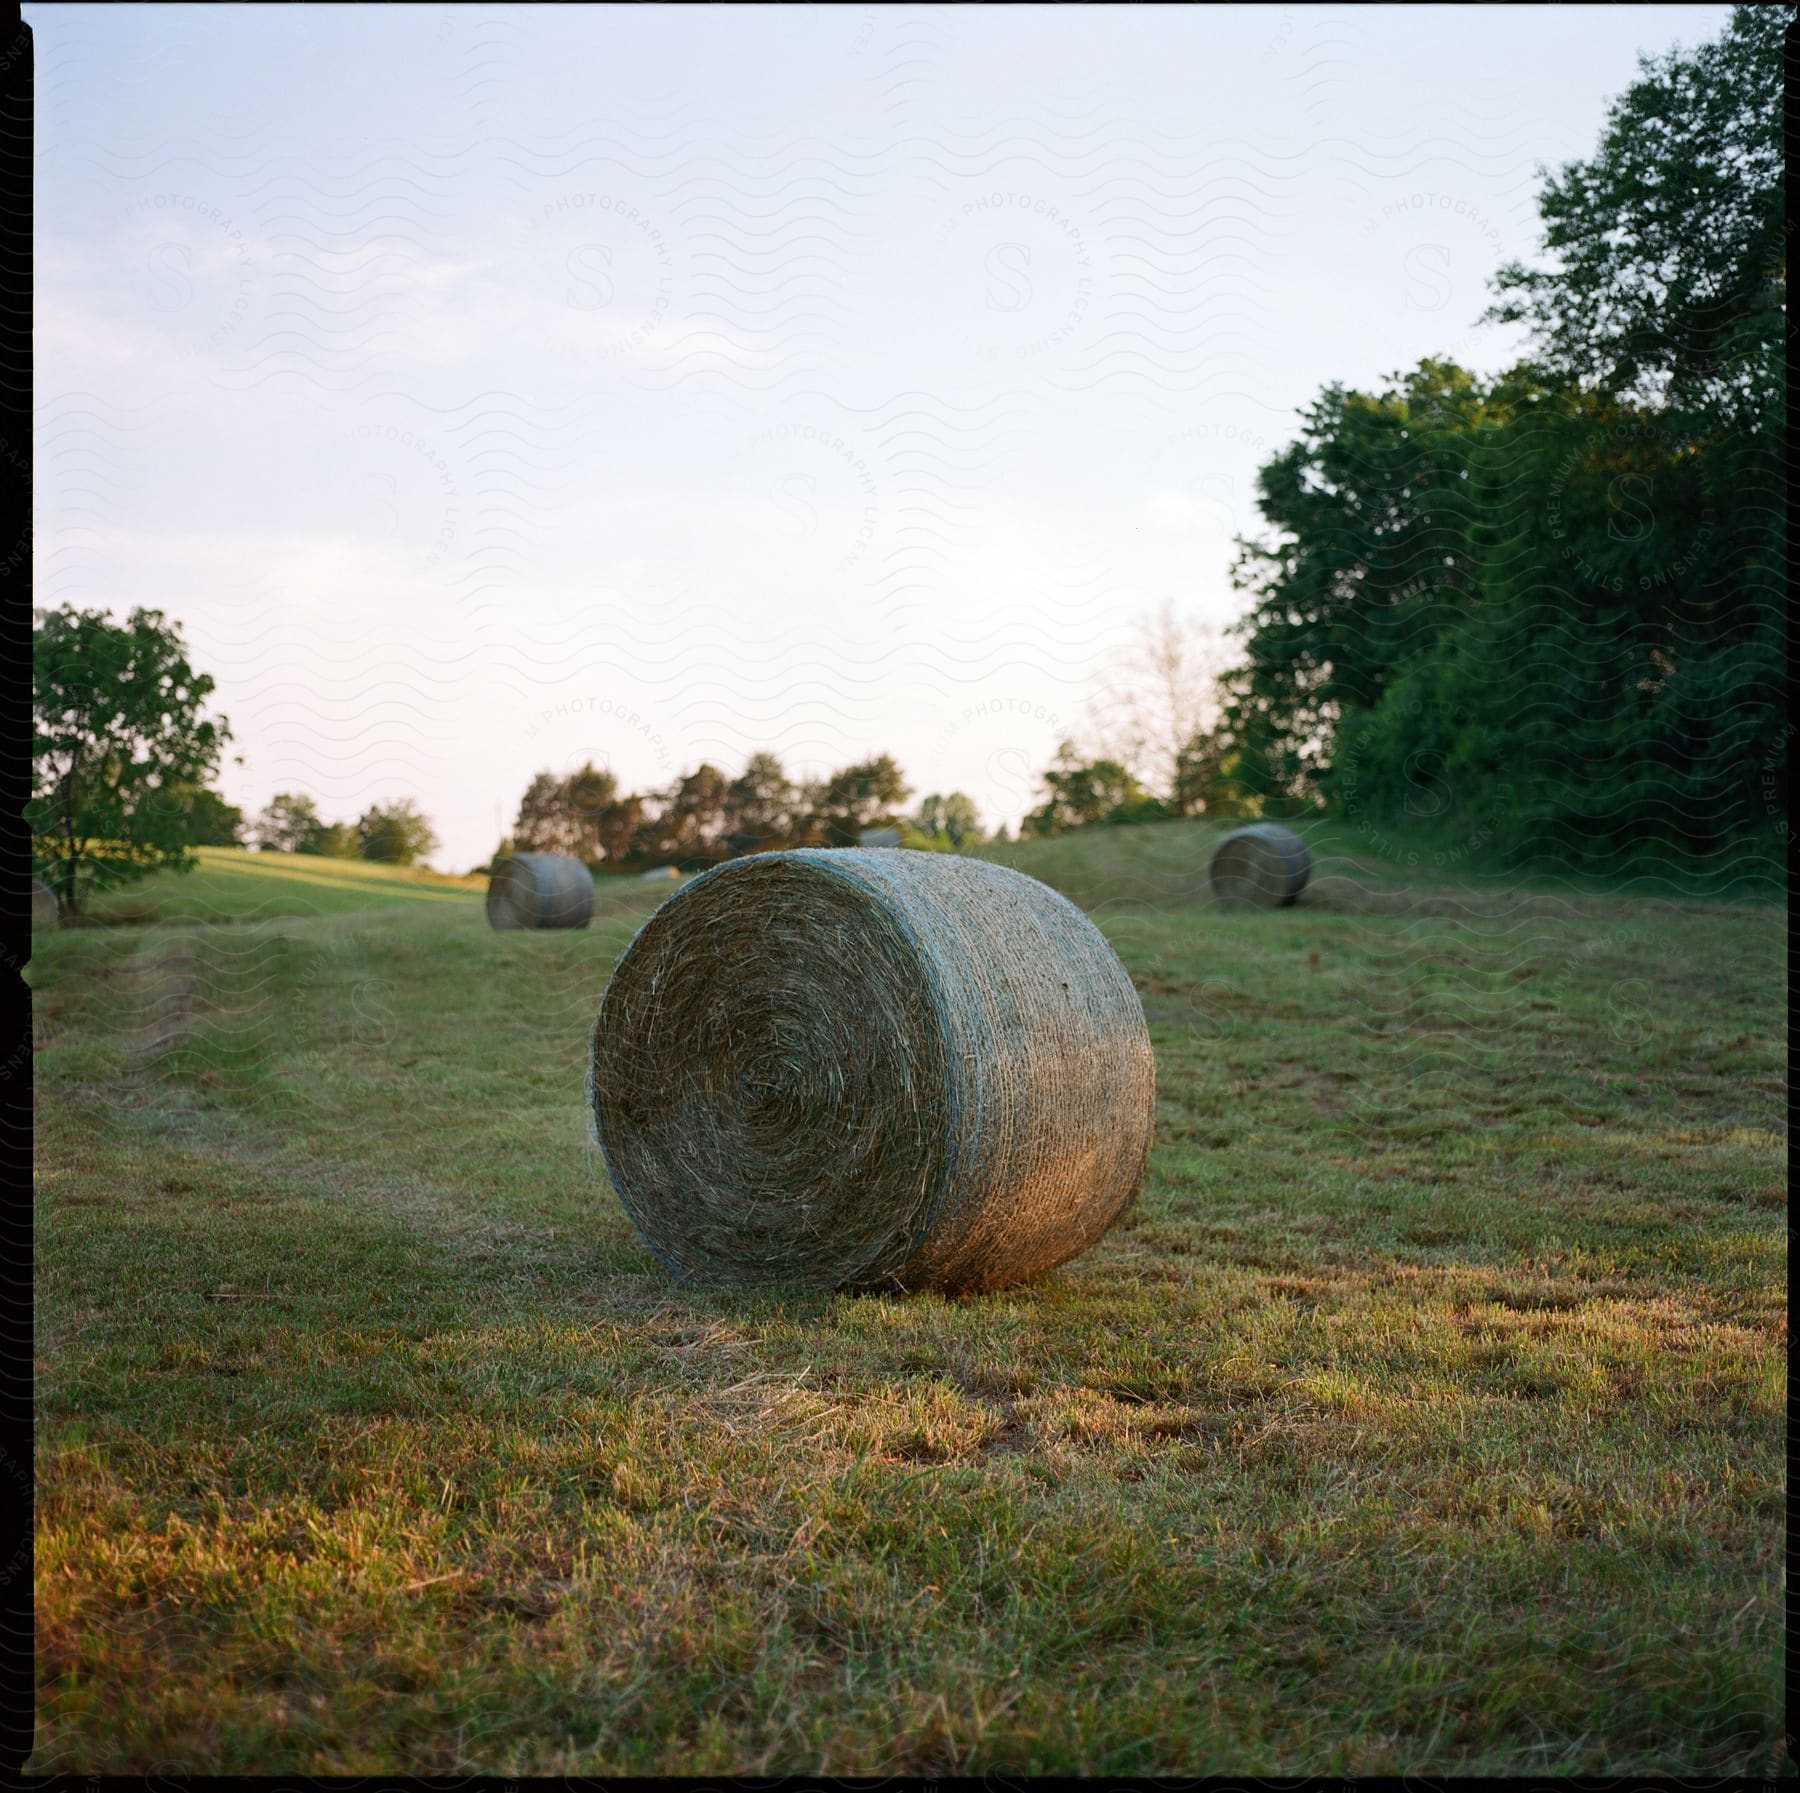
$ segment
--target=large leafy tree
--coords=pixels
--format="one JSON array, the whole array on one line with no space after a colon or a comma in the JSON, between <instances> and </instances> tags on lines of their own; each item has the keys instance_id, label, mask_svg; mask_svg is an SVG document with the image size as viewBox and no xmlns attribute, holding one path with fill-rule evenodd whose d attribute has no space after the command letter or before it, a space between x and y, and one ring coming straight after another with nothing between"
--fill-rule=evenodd
<instances>
[{"instance_id":1,"label":"large leafy tree","mask_svg":"<svg viewBox=\"0 0 1800 1793\"><path fill-rule=\"evenodd\" d=\"M1334 731L1344 714L1373 707L1397 671L1434 640L1470 601L1476 565L1468 468L1475 433L1494 422L1492 397L1475 376L1452 363L1429 359L1372 395L1331 386L1303 415L1300 437L1264 467L1259 477L1259 506L1273 533L1263 541L1241 541L1233 581L1254 599L1241 625L1247 657L1226 680L1228 730L1240 757L1238 779L1253 796L1315 795L1329 772Z\"/></svg>"},{"instance_id":2,"label":"large leafy tree","mask_svg":"<svg viewBox=\"0 0 1800 1793\"><path fill-rule=\"evenodd\" d=\"M213 776L230 733L227 722L204 714L215 681L191 666L181 631L158 610L134 609L122 624L105 613L65 607L36 615L33 650L33 779L27 814L37 872L57 890L65 913L76 914L90 889L112 887L161 868L183 870L192 866L190 811L194 793Z\"/></svg>"},{"instance_id":3,"label":"large leafy tree","mask_svg":"<svg viewBox=\"0 0 1800 1793\"><path fill-rule=\"evenodd\" d=\"M1539 202L1550 266L1507 265L1497 276L1495 318L1531 325L1539 362L1553 377L1639 399L1701 408L1734 427L1771 427L1779 415L1785 300L1785 203L1782 134L1782 44L1794 12L1787 6L1739 6L1718 41L1641 62L1641 78L1613 105L1595 156L1569 164L1546 181Z\"/></svg>"}]
</instances>

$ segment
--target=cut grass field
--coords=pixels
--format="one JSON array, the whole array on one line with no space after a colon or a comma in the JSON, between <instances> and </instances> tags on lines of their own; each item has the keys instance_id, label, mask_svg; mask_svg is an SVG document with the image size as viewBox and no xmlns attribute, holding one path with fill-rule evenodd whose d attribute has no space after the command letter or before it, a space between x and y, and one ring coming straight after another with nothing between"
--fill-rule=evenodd
<instances>
[{"instance_id":1,"label":"cut grass field","mask_svg":"<svg viewBox=\"0 0 1800 1793\"><path fill-rule=\"evenodd\" d=\"M969 1301L860 1295L709 1296L669 1282L631 1232L584 1142L585 1038L612 960L663 889L615 888L585 933L489 934L477 896L351 869L356 891L287 888L315 867L215 855L151 926L77 929L34 942L38 1174L36 1615L41 1700L33 1772L540 1773L1792 1773L1781 1739L1786 1296L1782 909L1775 905L1426 875L1375 858L1355 835L1311 828L1317 872L1297 909L1233 915L1204 902L1205 825L1167 824L1000 851L1087 905L1134 973L1159 1057L1158 1133L1142 1202L1099 1247L1038 1285ZM183 904L202 887L228 893L229 924Z\"/></svg>"}]
</instances>

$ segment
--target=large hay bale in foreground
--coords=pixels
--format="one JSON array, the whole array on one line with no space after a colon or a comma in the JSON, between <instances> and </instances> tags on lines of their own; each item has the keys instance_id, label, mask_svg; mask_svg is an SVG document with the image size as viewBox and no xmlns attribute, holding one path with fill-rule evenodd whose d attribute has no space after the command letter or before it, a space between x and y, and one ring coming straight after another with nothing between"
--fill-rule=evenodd
<instances>
[{"instance_id":1,"label":"large hay bale in foreground","mask_svg":"<svg viewBox=\"0 0 1800 1793\"><path fill-rule=\"evenodd\" d=\"M31 880L31 925L33 929L51 929L59 925L60 911L60 902L54 891L42 881L34 876Z\"/></svg>"},{"instance_id":2,"label":"large hay bale in foreground","mask_svg":"<svg viewBox=\"0 0 1800 1793\"><path fill-rule=\"evenodd\" d=\"M543 853L522 853L503 858L492 870L486 900L486 914L492 929L585 928L590 921L594 900L594 880L586 865L571 856Z\"/></svg>"},{"instance_id":3,"label":"large hay bale in foreground","mask_svg":"<svg viewBox=\"0 0 1800 1793\"><path fill-rule=\"evenodd\" d=\"M594 1027L588 1089L596 1134L621 1203L655 1254L678 1277L707 1285L988 1289L1043 1272L1088 1248L1126 1210L1142 1182L1152 1130L1155 1067L1141 1004L1122 964L1087 916L1049 887L1010 868L952 855L885 849L803 849L735 859L692 880L654 912L615 967Z\"/></svg>"},{"instance_id":4,"label":"large hay bale in foreground","mask_svg":"<svg viewBox=\"0 0 1800 1793\"><path fill-rule=\"evenodd\" d=\"M1311 855L1303 840L1291 830L1272 823L1258 822L1233 831L1219 843L1209 863L1209 879L1214 896L1221 901L1272 907L1293 904L1308 881L1312 867Z\"/></svg>"}]
</instances>

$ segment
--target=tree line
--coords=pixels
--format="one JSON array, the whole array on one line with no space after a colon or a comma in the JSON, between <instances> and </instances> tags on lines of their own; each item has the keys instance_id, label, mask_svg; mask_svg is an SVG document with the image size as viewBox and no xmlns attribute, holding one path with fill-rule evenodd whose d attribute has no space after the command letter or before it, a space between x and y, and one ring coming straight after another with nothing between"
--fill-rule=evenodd
<instances>
[{"instance_id":1,"label":"tree line","mask_svg":"<svg viewBox=\"0 0 1800 1793\"><path fill-rule=\"evenodd\" d=\"M868 830L892 829L899 844L926 850L959 850L984 838L977 807L964 792L928 795L913 811L904 806L913 794L897 761L887 753L841 768L822 778L793 780L773 753L756 752L735 777L706 762L659 790L623 792L615 775L588 762L571 773L538 772L521 798L513 828L496 853L551 852L577 856L598 869L629 872L672 865L695 870L732 856L792 847L857 845Z\"/></svg>"}]
</instances>

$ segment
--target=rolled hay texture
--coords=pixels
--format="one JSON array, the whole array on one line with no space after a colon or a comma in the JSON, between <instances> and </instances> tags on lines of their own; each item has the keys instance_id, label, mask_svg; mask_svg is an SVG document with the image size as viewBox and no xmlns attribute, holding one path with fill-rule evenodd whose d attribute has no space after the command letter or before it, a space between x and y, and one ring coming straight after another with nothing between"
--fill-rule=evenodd
<instances>
[{"instance_id":1,"label":"rolled hay texture","mask_svg":"<svg viewBox=\"0 0 1800 1793\"><path fill-rule=\"evenodd\" d=\"M662 904L629 945L606 988L593 1034L588 1089L596 1137L625 1210L658 1259L680 1279L710 1286L880 1287L974 1293L1023 1280L1070 1259L1094 1243L1127 1209L1142 1183L1152 1131L1155 1067L1142 1007L1123 965L1088 917L1058 893L1014 869L953 855L890 849L801 849L743 857L702 874Z\"/></svg>"},{"instance_id":2,"label":"rolled hay texture","mask_svg":"<svg viewBox=\"0 0 1800 1793\"><path fill-rule=\"evenodd\" d=\"M33 929L54 928L59 924L60 904L55 892L46 884L33 876L31 883L31 925Z\"/></svg>"},{"instance_id":3,"label":"rolled hay texture","mask_svg":"<svg viewBox=\"0 0 1800 1793\"><path fill-rule=\"evenodd\" d=\"M1264 822L1245 826L1227 835L1216 848L1209 863L1209 880L1215 899L1275 908L1292 904L1306 885L1312 868L1311 855L1303 840L1290 829Z\"/></svg>"},{"instance_id":4,"label":"rolled hay texture","mask_svg":"<svg viewBox=\"0 0 1800 1793\"><path fill-rule=\"evenodd\" d=\"M590 921L594 900L594 878L584 863L570 856L542 853L523 853L501 859L491 874L485 908L490 926L496 930L548 928L585 928Z\"/></svg>"}]
</instances>

